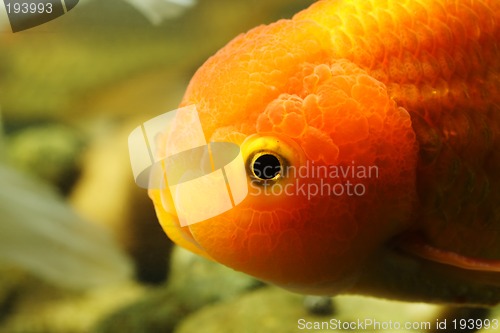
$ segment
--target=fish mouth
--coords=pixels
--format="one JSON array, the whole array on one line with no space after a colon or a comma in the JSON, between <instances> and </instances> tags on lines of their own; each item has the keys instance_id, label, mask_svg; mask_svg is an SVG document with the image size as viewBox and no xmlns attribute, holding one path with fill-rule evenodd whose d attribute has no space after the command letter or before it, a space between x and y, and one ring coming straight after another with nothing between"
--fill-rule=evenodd
<instances>
[{"instance_id":1,"label":"fish mouth","mask_svg":"<svg viewBox=\"0 0 500 333\"><path fill-rule=\"evenodd\" d=\"M496 273L500 273L500 260L470 257L453 251L443 249L435 246L426 241L422 235L418 233L409 233L398 238L397 246L400 250L423 259L437 263L454 267L470 271Z\"/></svg>"}]
</instances>

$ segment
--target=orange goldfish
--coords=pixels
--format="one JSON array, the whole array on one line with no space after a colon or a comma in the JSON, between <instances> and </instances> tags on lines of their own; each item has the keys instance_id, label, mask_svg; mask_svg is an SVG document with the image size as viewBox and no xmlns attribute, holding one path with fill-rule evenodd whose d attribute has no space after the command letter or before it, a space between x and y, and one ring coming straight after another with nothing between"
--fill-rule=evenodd
<instances>
[{"instance_id":1,"label":"orange goldfish","mask_svg":"<svg viewBox=\"0 0 500 333\"><path fill-rule=\"evenodd\" d=\"M316 3L289 19L258 27L237 37L205 62L193 77L180 106L196 105L207 142L232 142L241 148L249 194L233 208L199 223L181 226L172 201L175 194L163 189L150 189L149 193L165 232L177 244L203 256L289 290L310 294L333 295L340 293L357 293L408 300L465 304L497 304L500 300L500 116L499 80L500 2L496 0L352 0L325 0Z\"/></svg>"}]
</instances>

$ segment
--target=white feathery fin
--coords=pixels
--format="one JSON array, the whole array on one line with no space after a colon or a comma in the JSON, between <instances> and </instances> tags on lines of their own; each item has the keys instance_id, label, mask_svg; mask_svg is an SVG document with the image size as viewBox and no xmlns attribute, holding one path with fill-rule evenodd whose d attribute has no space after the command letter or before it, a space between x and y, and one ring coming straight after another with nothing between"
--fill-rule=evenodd
<instances>
[{"instance_id":1,"label":"white feathery fin","mask_svg":"<svg viewBox=\"0 0 500 333\"><path fill-rule=\"evenodd\" d=\"M132 265L130 260L118 247L106 230L79 217L51 187L13 169L0 160L0 265L7 264L19 266L42 278L61 286L80 289L95 287L113 283L129 278L132 273Z\"/></svg>"},{"instance_id":2,"label":"white feathery fin","mask_svg":"<svg viewBox=\"0 0 500 333\"><path fill-rule=\"evenodd\" d=\"M20 173L4 164L0 164L0 262L9 263L20 266L43 278L47 279L59 285L75 288L88 288L107 284L128 278L132 272L132 264L105 230L82 219L48 186Z\"/></svg>"},{"instance_id":3,"label":"white feathery fin","mask_svg":"<svg viewBox=\"0 0 500 333\"><path fill-rule=\"evenodd\" d=\"M124 0L129 3L142 13L152 24L156 25L160 24L163 20L175 17L181 15L187 8L191 7L195 4L196 0Z\"/></svg>"}]
</instances>

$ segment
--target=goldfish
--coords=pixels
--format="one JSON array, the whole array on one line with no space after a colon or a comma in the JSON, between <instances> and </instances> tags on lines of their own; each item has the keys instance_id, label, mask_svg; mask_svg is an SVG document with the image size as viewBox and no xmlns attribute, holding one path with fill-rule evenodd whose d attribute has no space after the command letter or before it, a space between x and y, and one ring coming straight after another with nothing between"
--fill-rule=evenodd
<instances>
[{"instance_id":1,"label":"goldfish","mask_svg":"<svg viewBox=\"0 0 500 333\"><path fill-rule=\"evenodd\" d=\"M498 54L500 3L495 0L418 0L414 1L368 0L324 0L315 3L291 18L260 26L236 37L203 64L192 77L180 106L196 105L207 142L230 142L240 147L249 194L231 209L198 223L181 225L173 201L176 195L167 189L151 188L149 193L164 231L178 245L207 258L294 292L329 296L341 293L352 293L404 300L459 304L490 305L500 302L500 141L499 78L500 58ZM175 148L177 138L185 134L180 130L169 136L167 145ZM205 198L216 203L217 198Z\"/></svg>"}]
</instances>

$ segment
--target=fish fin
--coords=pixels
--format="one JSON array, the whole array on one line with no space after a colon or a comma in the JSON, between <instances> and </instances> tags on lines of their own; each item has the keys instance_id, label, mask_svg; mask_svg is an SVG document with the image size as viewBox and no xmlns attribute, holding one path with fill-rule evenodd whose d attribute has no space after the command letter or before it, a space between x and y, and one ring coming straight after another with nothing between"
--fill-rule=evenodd
<instances>
[{"instance_id":1,"label":"fish fin","mask_svg":"<svg viewBox=\"0 0 500 333\"><path fill-rule=\"evenodd\" d=\"M408 252L424 259L468 270L490 272L500 272L500 260L470 257L451 251L439 248L425 242L422 237L415 235L408 235L401 244L400 247Z\"/></svg>"},{"instance_id":2,"label":"fish fin","mask_svg":"<svg viewBox=\"0 0 500 333\"><path fill-rule=\"evenodd\" d=\"M0 231L0 262L20 266L36 275L57 285L77 289L91 288L109 284L129 278L132 274L132 263L105 230L81 218L47 185L0 163L0 210L1 214Z\"/></svg>"},{"instance_id":3,"label":"fish fin","mask_svg":"<svg viewBox=\"0 0 500 333\"><path fill-rule=\"evenodd\" d=\"M188 8L195 4L195 0L124 0L126 1L142 13L152 24L156 25L161 24L163 20L175 17L180 15Z\"/></svg>"}]
</instances>

